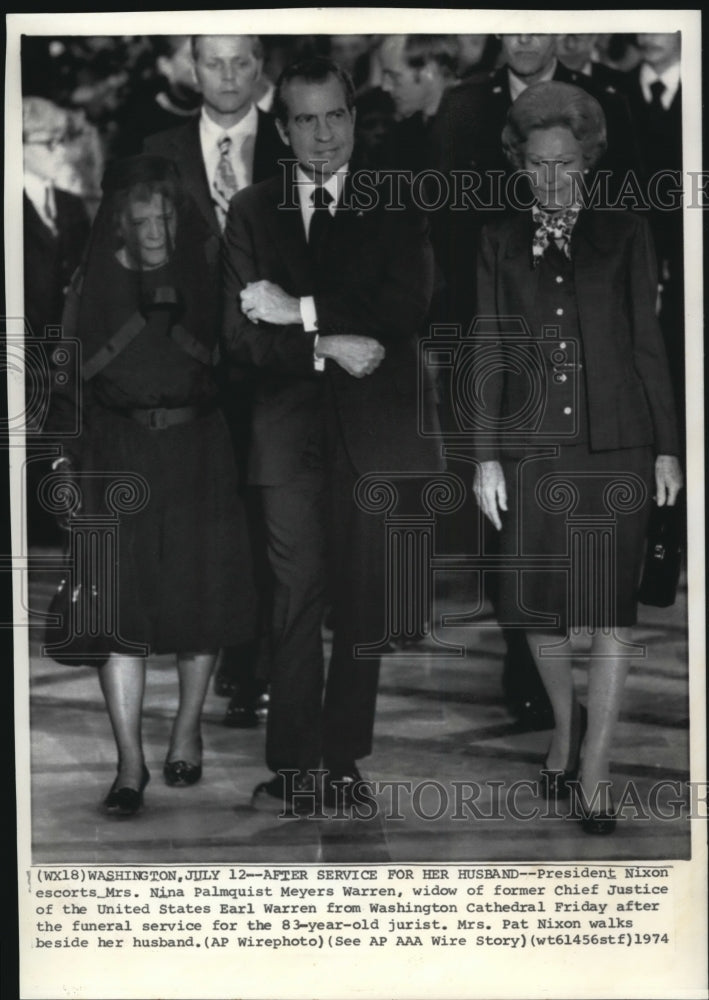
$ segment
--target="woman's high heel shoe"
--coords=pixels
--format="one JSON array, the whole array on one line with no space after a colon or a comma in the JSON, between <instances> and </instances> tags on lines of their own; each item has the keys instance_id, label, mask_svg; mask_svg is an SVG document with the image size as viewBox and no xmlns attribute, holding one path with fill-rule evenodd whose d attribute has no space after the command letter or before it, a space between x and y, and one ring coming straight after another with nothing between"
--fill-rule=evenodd
<instances>
[{"instance_id":1,"label":"woman's high heel shoe","mask_svg":"<svg viewBox=\"0 0 709 1000\"><path fill-rule=\"evenodd\" d=\"M202 773L202 764L194 764L181 760L171 762L166 761L163 768L164 779L167 785L175 787L184 787L196 784L201 779Z\"/></svg>"},{"instance_id":2,"label":"woman's high heel shoe","mask_svg":"<svg viewBox=\"0 0 709 1000\"><path fill-rule=\"evenodd\" d=\"M610 794L610 783L602 783L601 785L607 784L607 802L608 808L592 812L586 802L580 783L575 790L574 812L584 832L591 835L608 835L614 832L617 824L617 813Z\"/></svg>"},{"instance_id":3,"label":"woman's high heel shoe","mask_svg":"<svg viewBox=\"0 0 709 1000\"><path fill-rule=\"evenodd\" d=\"M568 770L555 770L544 768L540 770L540 792L550 802L567 799L570 795L571 785L576 779L579 769L581 749L587 728L588 720L587 709L582 704L579 708L579 721L577 737L569 759Z\"/></svg>"},{"instance_id":4,"label":"woman's high heel shoe","mask_svg":"<svg viewBox=\"0 0 709 1000\"><path fill-rule=\"evenodd\" d=\"M171 761L166 760L163 767L163 774L166 784L173 787L186 787L196 784L202 778L202 766L201 762L197 764L191 763L184 760ZM202 742L200 737L199 744L200 756L202 753Z\"/></svg>"},{"instance_id":5,"label":"woman's high heel shoe","mask_svg":"<svg viewBox=\"0 0 709 1000\"><path fill-rule=\"evenodd\" d=\"M118 787L118 776L115 780L104 801L104 806L106 810L121 816L131 816L136 814L143 805L143 792L150 779L150 773L144 764L139 788L137 790L128 786Z\"/></svg>"}]
</instances>

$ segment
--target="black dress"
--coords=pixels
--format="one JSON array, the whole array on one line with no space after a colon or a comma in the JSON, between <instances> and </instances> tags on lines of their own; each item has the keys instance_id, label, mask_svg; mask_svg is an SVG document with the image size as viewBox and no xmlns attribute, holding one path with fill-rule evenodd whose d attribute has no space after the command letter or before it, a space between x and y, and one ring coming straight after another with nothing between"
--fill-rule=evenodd
<instances>
[{"instance_id":1,"label":"black dress","mask_svg":"<svg viewBox=\"0 0 709 1000\"><path fill-rule=\"evenodd\" d=\"M84 363L82 434L69 448L79 470L78 480L82 494L81 518L118 518L115 558L117 633L125 642L145 644L152 653L213 651L251 639L254 629L254 595L249 541L229 431L218 405L212 360L216 336L216 270L204 253L209 243L196 210L180 197L175 245L166 265L141 271L124 266L116 248L115 221L117 186L107 195L97 217L85 265L73 331L82 342ZM151 183L174 169L156 157L138 157L128 162L130 183ZM96 371L91 368L93 360L131 322L139 332Z\"/></svg>"},{"instance_id":2,"label":"black dress","mask_svg":"<svg viewBox=\"0 0 709 1000\"><path fill-rule=\"evenodd\" d=\"M573 263L552 243L540 259L536 306L547 327L558 326L562 338L540 344L545 364L546 414L545 433L523 459L502 459L508 502L501 537L501 551L507 568L500 575L499 621L502 626L523 625L529 630L566 633L570 628L628 626L636 623L638 586L648 519L654 491L654 453L649 446L595 452L590 450L583 345L574 288ZM555 427L558 438L548 432Z\"/></svg>"}]
</instances>

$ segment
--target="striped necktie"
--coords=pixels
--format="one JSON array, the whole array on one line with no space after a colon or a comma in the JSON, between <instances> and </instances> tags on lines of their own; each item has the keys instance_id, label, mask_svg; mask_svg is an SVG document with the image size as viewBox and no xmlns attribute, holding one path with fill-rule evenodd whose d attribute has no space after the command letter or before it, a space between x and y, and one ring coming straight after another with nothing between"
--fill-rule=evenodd
<instances>
[{"instance_id":1,"label":"striped necktie","mask_svg":"<svg viewBox=\"0 0 709 1000\"><path fill-rule=\"evenodd\" d=\"M225 134L218 142L219 156L213 183L214 199L220 226L223 232L225 225L230 201L238 189L238 185L230 157L232 142L231 137Z\"/></svg>"}]
</instances>

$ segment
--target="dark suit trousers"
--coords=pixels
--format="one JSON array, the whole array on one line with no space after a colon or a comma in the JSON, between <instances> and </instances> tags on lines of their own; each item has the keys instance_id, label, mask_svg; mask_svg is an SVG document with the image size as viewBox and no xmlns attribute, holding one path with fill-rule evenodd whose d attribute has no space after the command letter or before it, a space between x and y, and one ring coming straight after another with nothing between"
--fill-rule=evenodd
<instances>
[{"instance_id":1,"label":"dark suit trousers","mask_svg":"<svg viewBox=\"0 0 709 1000\"><path fill-rule=\"evenodd\" d=\"M311 443L302 470L284 485L261 487L271 565L275 576L273 654L266 746L267 764L271 770L318 768L322 758L327 766L345 765L371 752L379 663L379 658L356 658L353 645L379 641L384 633L384 535L381 520L358 509L353 496L357 475L346 454L339 433L331 427L327 441ZM323 706L323 680L322 623L326 601L332 605L335 632Z\"/></svg>"}]
</instances>

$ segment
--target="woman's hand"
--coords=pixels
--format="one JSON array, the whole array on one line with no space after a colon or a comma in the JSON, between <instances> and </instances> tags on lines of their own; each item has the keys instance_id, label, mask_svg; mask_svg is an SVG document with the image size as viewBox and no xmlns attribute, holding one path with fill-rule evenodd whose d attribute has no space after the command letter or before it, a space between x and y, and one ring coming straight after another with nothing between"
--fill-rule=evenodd
<instances>
[{"instance_id":1,"label":"woman's hand","mask_svg":"<svg viewBox=\"0 0 709 1000\"><path fill-rule=\"evenodd\" d=\"M487 461L479 464L476 470L473 488L478 504L484 514L499 531L502 527L500 513L507 510L507 501L505 479L501 464L497 461Z\"/></svg>"},{"instance_id":2,"label":"woman's hand","mask_svg":"<svg viewBox=\"0 0 709 1000\"><path fill-rule=\"evenodd\" d=\"M675 456L667 455L660 455L656 457L655 466L656 500L658 506L666 505L671 506L675 504L678 494L683 485L683 477L679 461Z\"/></svg>"}]
</instances>

